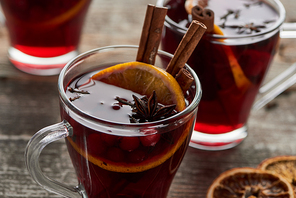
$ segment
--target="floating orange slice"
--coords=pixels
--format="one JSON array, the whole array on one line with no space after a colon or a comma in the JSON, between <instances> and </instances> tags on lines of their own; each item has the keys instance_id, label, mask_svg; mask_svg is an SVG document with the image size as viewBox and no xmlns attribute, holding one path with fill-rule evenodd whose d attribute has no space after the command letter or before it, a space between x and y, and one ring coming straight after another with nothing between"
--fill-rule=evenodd
<instances>
[{"instance_id":1,"label":"floating orange slice","mask_svg":"<svg viewBox=\"0 0 296 198\"><path fill-rule=\"evenodd\" d=\"M294 193L292 187L289 182L279 175L269 172L258 169L245 167L247 168L236 168L226 171L216 178L208 190L207 194L207 198L254 198L267 197L290 198L294 198Z\"/></svg>"},{"instance_id":2,"label":"floating orange slice","mask_svg":"<svg viewBox=\"0 0 296 198\"><path fill-rule=\"evenodd\" d=\"M296 156L276 156L278 157L274 157L266 159L259 164L258 168L262 170L270 171L270 172L278 174L285 178L293 187L295 193L296 191Z\"/></svg>"},{"instance_id":3,"label":"floating orange slice","mask_svg":"<svg viewBox=\"0 0 296 198\"><path fill-rule=\"evenodd\" d=\"M127 89L142 95L146 95L148 97L153 94L153 90L156 92L157 100L160 103L166 105L172 104L176 104L176 110L181 111L185 109L185 101L184 96L182 90L180 86L173 76L168 73L162 69L152 65L140 62L126 62L128 63L119 64L105 69L99 72L92 77L92 79L97 80L126 89Z\"/></svg>"},{"instance_id":4,"label":"floating orange slice","mask_svg":"<svg viewBox=\"0 0 296 198\"><path fill-rule=\"evenodd\" d=\"M176 104L176 111L182 111L186 108L183 92L175 78L162 69L152 65L140 62L129 62L112 66L100 71L91 77L93 78L91 79L100 81L126 89L130 90L137 93L148 96L148 97L155 91L158 102L165 105L172 104ZM131 173L134 172L141 172L155 167L163 163L175 154L175 152L185 143L189 141L190 137L189 135L195 118L192 118L182 126L168 133L176 133L177 136L174 135L174 141L163 147L162 149L161 145L155 145L159 148L157 153L153 155L149 154L147 158L144 161L136 163L128 162L117 162L98 156L96 156L86 152L82 145L81 147L77 144L69 137L67 138L69 142L78 153L94 164L106 170L117 172Z\"/></svg>"}]
</instances>

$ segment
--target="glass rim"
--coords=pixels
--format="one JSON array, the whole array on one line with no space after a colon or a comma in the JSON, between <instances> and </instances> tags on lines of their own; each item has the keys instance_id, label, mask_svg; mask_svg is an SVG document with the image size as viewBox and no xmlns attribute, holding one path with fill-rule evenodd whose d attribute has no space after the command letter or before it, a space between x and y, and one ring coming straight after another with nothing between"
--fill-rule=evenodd
<instances>
[{"instance_id":1,"label":"glass rim","mask_svg":"<svg viewBox=\"0 0 296 198\"><path fill-rule=\"evenodd\" d=\"M272 0L278 7L279 8L275 11L278 11L279 15L279 18L274 25L266 30L259 33L247 35L239 35L227 36L214 34L208 35L210 37L214 39L234 39L247 38L251 38L261 36L272 32L276 30L284 23L286 16L286 12L284 7L280 0ZM185 34L187 31L189 29L181 26L166 15L165 17L165 21L164 25L169 28L174 28L178 32L181 34ZM156 6L163 7L164 7L164 1L166 0L157 0Z\"/></svg>"},{"instance_id":2,"label":"glass rim","mask_svg":"<svg viewBox=\"0 0 296 198\"><path fill-rule=\"evenodd\" d=\"M58 80L58 89L60 98L69 109L77 115L86 119L90 121L94 121L104 125L120 126L124 125L126 127L137 127L154 126L152 125L158 126L168 122L172 120L178 120L178 118L181 118L196 109L201 99L202 91L200 82L198 77L191 67L186 63L185 66L191 74L193 76L196 87L196 92L192 101L184 110L174 115L164 119L152 122L142 123L130 123L116 122L96 117L82 111L73 104L66 95L65 91L64 82L64 78L67 74L68 69L83 59L104 50L116 49L120 48L123 49L125 48L136 49L139 47L136 45L111 45L108 46L97 48L87 51L77 56L68 62L61 71ZM167 52L158 49L158 54L166 56L172 59L173 55Z\"/></svg>"}]
</instances>

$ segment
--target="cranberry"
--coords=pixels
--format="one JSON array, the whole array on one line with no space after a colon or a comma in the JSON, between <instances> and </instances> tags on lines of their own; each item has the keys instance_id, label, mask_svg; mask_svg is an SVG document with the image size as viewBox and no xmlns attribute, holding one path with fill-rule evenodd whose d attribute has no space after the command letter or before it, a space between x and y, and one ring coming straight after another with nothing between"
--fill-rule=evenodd
<instances>
[{"instance_id":1,"label":"cranberry","mask_svg":"<svg viewBox=\"0 0 296 198\"><path fill-rule=\"evenodd\" d=\"M118 136L106 134L104 133L102 133L101 136L102 141L103 141L109 146L113 146L117 143L118 139Z\"/></svg>"},{"instance_id":2,"label":"cranberry","mask_svg":"<svg viewBox=\"0 0 296 198\"><path fill-rule=\"evenodd\" d=\"M138 137L125 137L121 138L119 145L122 150L130 151L134 150L139 147L140 143L140 141Z\"/></svg>"},{"instance_id":3,"label":"cranberry","mask_svg":"<svg viewBox=\"0 0 296 198\"><path fill-rule=\"evenodd\" d=\"M143 146L155 146L156 144L160 139L161 135L159 134L153 134L151 135L146 136L142 136L141 135L140 140Z\"/></svg>"}]
</instances>

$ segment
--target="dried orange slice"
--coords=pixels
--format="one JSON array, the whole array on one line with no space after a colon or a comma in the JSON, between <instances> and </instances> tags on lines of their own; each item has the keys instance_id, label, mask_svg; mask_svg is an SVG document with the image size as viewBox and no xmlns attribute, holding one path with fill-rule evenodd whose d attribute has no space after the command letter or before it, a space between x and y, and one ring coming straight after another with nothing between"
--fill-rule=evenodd
<instances>
[{"instance_id":1,"label":"dried orange slice","mask_svg":"<svg viewBox=\"0 0 296 198\"><path fill-rule=\"evenodd\" d=\"M182 89L174 77L162 69L152 65L140 62L128 62L109 67L100 71L93 76L92 79L97 80L126 89L127 89L142 95L146 95L148 97L153 94L153 90L156 92L157 100L160 103L166 105L172 104L176 104L176 110L181 111L185 109L185 101Z\"/></svg>"},{"instance_id":2,"label":"dried orange slice","mask_svg":"<svg viewBox=\"0 0 296 198\"><path fill-rule=\"evenodd\" d=\"M258 168L262 170L270 171L270 172L278 174L285 178L293 187L295 193L296 191L296 156L276 156L278 157L274 157L266 159L259 164Z\"/></svg>"},{"instance_id":3,"label":"dried orange slice","mask_svg":"<svg viewBox=\"0 0 296 198\"><path fill-rule=\"evenodd\" d=\"M236 168L226 171L216 178L208 190L207 194L207 198L262 198L266 197L273 198L271 197L286 198L294 198L294 193L292 187L289 182L279 175L266 171L258 169L245 167L246 168Z\"/></svg>"}]
</instances>

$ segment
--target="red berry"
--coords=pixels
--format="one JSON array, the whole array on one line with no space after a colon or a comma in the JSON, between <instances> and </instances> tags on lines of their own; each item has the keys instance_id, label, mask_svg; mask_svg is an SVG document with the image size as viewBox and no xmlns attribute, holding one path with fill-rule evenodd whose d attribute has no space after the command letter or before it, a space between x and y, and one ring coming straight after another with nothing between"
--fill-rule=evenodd
<instances>
[{"instance_id":1,"label":"red berry","mask_svg":"<svg viewBox=\"0 0 296 198\"><path fill-rule=\"evenodd\" d=\"M117 143L118 139L118 136L106 134L104 133L102 133L101 136L102 140L109 146L113 146Z\"/></svg>"},{"instance_id":2,"label":"red berry","mask_svg":"<svg viewBox=\"0 0 296 198\"><path fill-rule=\"evenodd\" d=\"M134 150L139 147L140 143L139 138L137 137L124 137L122 138L121 139L119 145L121 149L128 151L130 151Z\"/></svg>"},{"instance_id":3,"label":"red berry","mask_svg":"<svg viewBox=\"0 0 296 198\"><path fill-rule=\"evenodd\" d=\"M143 146L155 146L158 141L160 140L161 135L159 134L154 134L152 135L142 136L141 135L140 140Z\"/></svg>"},{"instance_id":4,"label":"red berry","mask_svg":"<svg viewBox=\"0 0 296 198\"><path fill-rule=\"evenodd\" d=\"M93 133L89 135L87 139L87 148L89 153L93 155L99 155L105 152L106 152L107 148L107 146L102 140L100 134L94 133Z\"/></svg>"},{"instance_id":5,"label":"red berry","mask_svg":"<svg viewBox=\"0 0 296 198\"><path fill-rule=\"evenodd\" d=\"M107 158L112 161L116 162L120 162L124 160L125 158L124 152L120 149L116 147L112 147L108 149L107 154Z\"/></svg>"}]
</instances>

